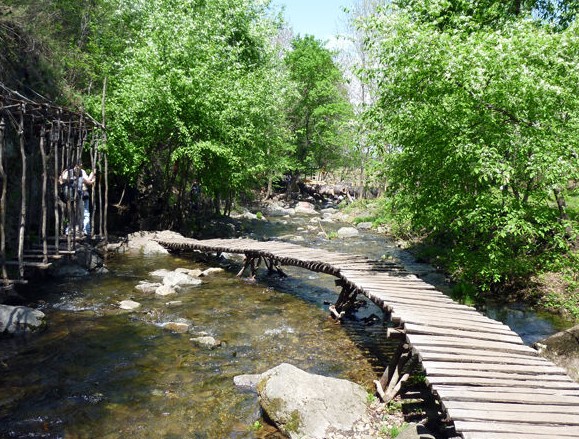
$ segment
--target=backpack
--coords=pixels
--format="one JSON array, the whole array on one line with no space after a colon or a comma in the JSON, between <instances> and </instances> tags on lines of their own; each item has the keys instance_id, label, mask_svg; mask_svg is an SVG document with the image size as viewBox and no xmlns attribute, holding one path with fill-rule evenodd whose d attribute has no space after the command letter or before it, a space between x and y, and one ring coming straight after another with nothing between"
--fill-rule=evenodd
<instances>
[{"instance_id":1,"label":"backpack","mask_svg":"<svg viewBox=\"0 0 579 439\"><path fill-rule=\"evenodd\" d=\"M74 173L74 169L68 169L68 179L61 185L60 192L60 197L64 202L71 201L75 200L78 192L78 186L81 179L79 178L75 178Z\"/></svg>"}]
</instances>

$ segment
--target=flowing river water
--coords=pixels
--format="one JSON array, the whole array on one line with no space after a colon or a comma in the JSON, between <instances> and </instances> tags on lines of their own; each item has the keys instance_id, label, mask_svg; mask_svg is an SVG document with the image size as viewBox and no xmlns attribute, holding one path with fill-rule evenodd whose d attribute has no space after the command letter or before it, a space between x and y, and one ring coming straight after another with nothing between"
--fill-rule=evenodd
<instances>
[{"instance_id":1,"label":"flowing river water","mask_svg":"<svg viewBox=\"0 0 579 439\"><path fill-rule=\"evenodd\" d=\"M119 255L108 262L109 274L80 279L49 280L25 293L27 301L45 311L49 324L46 331L30 337L0 340L0 438L280 438L261 417L256 394L235 387L233 381L235 375L259 373L286 361L310 372L353 380L372 390L372 381L380 376L392 346L385 342L386 323L380 310L370 303L340 325L328 318L327 304L335 302L338 290L333 277L288 267L283 268L290 277L283 279L261 275L255 283L234 277L238 266L230 261L221 262L226 271L204 278L203 284L183 290L177 297L161 298L137 292L134 288L140 280L152 280L150 272L160 268L208 268L207 264L186 257L168 256ZM371 258L385 257L399 260L426 277L436 278L437 274L427 267L416 264L385 237L367 232L355 238L329 240L319 236L320 227L306 218L296 218L289 222L285 219L270 222L254 221L245 227L255 238L274 237L290 233L304 240L298 244L366 255ZM565 324L518 307L504 308L488 306L486 312L492 317L505 321L529 343L563 328ZM213 349L197 346L190 339L202 335L210 335L222 341L222 345ZM165 322L184 322L192 325L188 334L178 334L162 328ZM137 311L121 311L117 303L130 298L142 304ZM336 230L338 224L324 224L325 231ZM176 300L182 303L169 306L167 302Z\"/></svg>"}]
</instances>

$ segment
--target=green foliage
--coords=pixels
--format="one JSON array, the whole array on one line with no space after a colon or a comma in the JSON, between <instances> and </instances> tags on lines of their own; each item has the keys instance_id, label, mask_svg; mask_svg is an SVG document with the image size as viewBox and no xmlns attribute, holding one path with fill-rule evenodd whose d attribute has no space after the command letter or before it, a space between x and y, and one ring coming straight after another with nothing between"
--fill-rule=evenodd
<instances>
[{"instance_id":1,"label":"green foliage","mask_svg":"<svg viewBox=\"0 0 579 439\"><path fill-rule=\"evenodd\" d=\"M132 44L123 48L114 37L107 33L99 36L119 52L102 70L102 74L109 74L107 102L108 150L111 165L115 172L134 184L151 185L169 200L169 193L178 193L173 205L181 210L187 199L192 180L197 183L203 197L213 200L215 208L219 211L220 200L231 200L233 196L281 172L285 167L291 146L284 113L288 80L280 64L277 49L271 42L276 31L275 23L269 18L265 3L251 0L193 1L155 0L134 5L118 4L120 16L139 21L131 26ZM95 97L90 105L97 114L100 98Z\"/></svg>"},{"instance_id":2,"label":"green foliage","mask_svg":"<svg viewBox=\"0 0 579 439\"><path fill-rule=\"evenodd\" d=\"M289 117L296 144L294 168L298 171L304 172L311 169L332 169L342 164L353 135L352 126L353 110L343 86L344 78L332 58L332 53L324 47L322 42L312 36L298 37L292 41L292 50L287 53L285 61L291 79L295 85L297 92L290 103Z\"/></svg>"},{"instance_id":3,"label":"green foliage","mask_svg":"<svg viewBox=\"0 0 579 439\"><path fill-rule=\"evenodd\" d=\"M400 426L396 426L386 427L384 433L387 433L389 438L395 438L401 434L408 426L408 423L404 423Z\"/></svg>"},{"instance_id":4,"label":"green foliage","mask_svg":"<svg viewBox=\"0 0 579 439\"><path fill-rule=\"evenodd\" d=\"M568 181L579 178L579 165L575 139L579 133L579 103L576 98L579 91L579 28L575 23L559 33L517 13L487 27L477 15L445 9L440 15L445 21L431 20L434 9L429 9L429 20L416 13L418 5L450 5L449 1L425 2L416 0L408 10L390 7L368 21L369 45L374 67L366 71L367 78L378 84L376 103L367 113L368 125L375 128L371 139L380 146L380 171L388 178L391 214L410 225L414 233L425 233L452 248L448 264L455 277L478 285L484 290L494 290L522 279L555 254L567 252L574 225L553 204L558 191L564 197Z\"/></svg>"},{"instance_id":5,"label":"green foliage","mask_svg":"<svg viewBox=\"0 0 579 439\"><path fill-rule=\"evenodd\" d=\"M251 425L250 430L253 431L258 431L262 429L263 427L263 426L259 420L257 420Z\"/></svg>"}]
</instances>

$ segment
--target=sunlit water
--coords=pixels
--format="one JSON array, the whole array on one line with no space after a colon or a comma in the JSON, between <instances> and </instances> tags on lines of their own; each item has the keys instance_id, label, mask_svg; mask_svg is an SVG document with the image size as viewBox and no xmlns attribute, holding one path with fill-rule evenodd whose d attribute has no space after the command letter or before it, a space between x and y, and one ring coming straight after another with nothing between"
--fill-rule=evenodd
<instances>
[{"instance_id":1,"label":"sunlit water","mask_svg":"<svg viewBox=\"0 0 579 439\"><path fill-rule=\"evenodd\" d=\"M37 303L47 315L50 327L43 333L22 339L0 340L0 438L248 438L275 437L270 428L251 429L255 421L262 423L256 394L234 387L233 376L262 372L283 362L288 362L310 372L350 379L372 389L371 381L379 376L392 347L385 342L385 325L381 312L370 303L340 326L328 318L327 305L337 299L332 277L287 267L288 279L260 277L257 282L248 282L235 277L238 265L223 260L226 271L206 277L202 285L185 289L177 296L159 297L138 292L134 287L140 280L154 280L149 272L161 268L207 268L206 264L175 256L147 257L122 255L109 261L110 274L82 280L51 281L35 286L35 293L27 292L30 302ZM248 228L260 239L291 231L305 237L307 245L361 254L374 258L384 255L395 258L406 258L392 243L380 236L368 234L347 241L322 239L315 225L307 229L309 219L298 219L297 226L304 228L296 233L296 224L254 222ZM527 322L523 327L532 338L540 338L558 329L553 323L521 310L512 311L491 308L488 313L516 327L520 323L515 314L523 314ZM210 335L222 341L222 346L213 349L196 346L189 339L202 335ZM162 324L171 321L190 323L191 331L180 335L162 328ZM130 298L141 303L142 308L131 312L119 310L118 302ZM182 304L170 306L166 303L176 300ZM338 225L324 225L330 230Z\"/></svg>"}]
</instances>

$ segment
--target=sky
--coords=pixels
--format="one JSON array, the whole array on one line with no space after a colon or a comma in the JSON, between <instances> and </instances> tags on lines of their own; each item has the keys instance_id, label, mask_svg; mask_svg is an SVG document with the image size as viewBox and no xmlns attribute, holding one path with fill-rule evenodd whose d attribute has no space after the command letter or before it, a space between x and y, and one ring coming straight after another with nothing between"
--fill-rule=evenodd
<instances>
[{"instance_id":1,"label":"sky","mask_svg":"<svg viewBox=\"0 0 579 439\"><path fill-rule=\"evenodd\" d=\"M305 34L313 35L317 38L323 41L333 41L338 33L343 33L344 26L346 21L346 14L342 11L343 7L347 7L352 5L355 0L274 0L273 4L277 6L285 6L285 16L286 20L294 30L294 34L306 35Z\"/></svg>"}]
</instances>

